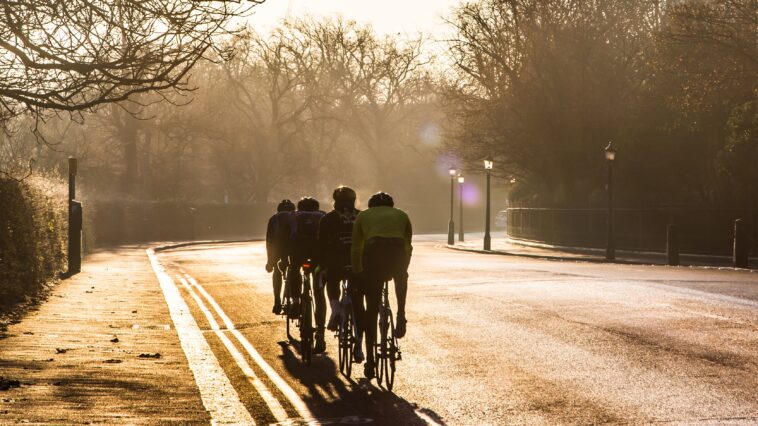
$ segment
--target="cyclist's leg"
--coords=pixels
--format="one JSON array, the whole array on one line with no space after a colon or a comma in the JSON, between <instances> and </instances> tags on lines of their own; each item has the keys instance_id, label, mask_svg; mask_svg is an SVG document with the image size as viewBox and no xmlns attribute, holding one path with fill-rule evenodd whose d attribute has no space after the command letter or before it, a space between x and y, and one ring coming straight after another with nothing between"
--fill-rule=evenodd
<instances>
[{"instance_id":1,"label":"cyclist's leg","mask_svg":"<svg viewBox=\"0 0 758 426\"><path fill-rule=\"evenodd\" d=\"M288 288L289 293L293 300L292 310L291 314L295 315L299 315L299 302L302 284L302 278L300 272L300 264L294 262L290 259L291 263L288 267L286 284Z\"/></svg>"},{"instance_id":2,"label":"cyclist's leg","mask_svg":"<svg viewBox=\"0 0 758 426\"><path fill-rule=\"evenodd\" d=\"M396 337L401 338L406 334L406 318L405 313L408 282L408 262L404 248L400 247L395 249L395 253L393 253L393 272L392 272L397 302Z\"/></svg>"},{"instance_id":3,"label":"cyclist's leg","mask_svg":"<svg viewBox=\"0 0 758 426\"><path fill-rule=\"evenodd\" d=\"M374 345L376 341L377 324L382 284L380 280L372 279L366 276L366 304L365 325L366 349L367 369L374 367Z\"/></svg>"},{"instance_id":4,"label":"cyclist's leg","mask_svg":"<svg viewBox=\"0 0 758 426\"><path fill-rule=\"evenodd\" d=\"M314 274L312 277L312 289L315 306L315 321L318 328L324 328L326 312L325 285L322 281L323 277Z\"/></svg>"},{"instance_id":5,"label":"cyclist's leg","mask_svg":"<svg viewBox=\"0 0 758 426\"><path fill-rule=\"evenodd\" d=\"M328 268L326 276L326 281L325 285L331 311L329 322L327 326L329 330L335 331L338 326L340 307L339 301L340 293L340 281L342 276L336 268Z\"/></svg>"},{"instance_id":6,"label":"cyclist's leg","mask_svg":"<svg viewBox=\"0 0 758 426\"><path fill-rule=\"evenodd\" d=\"M356 343L355 347L356 357L356 362L361 362L365 357L362 348L365 326L366 318L365 320L366 313L364 305L364 290L361 282L360 281L360 275L355 274L350 279L348 290L351 299L356 326Z\"/></svg>"},{"instance_id":7,"label":"cyclist's leg","mask_svg":"<svg viewBox=\"0 0 758 426\"><path fill-rule=\"evenodd\" d=\"M316 326L315 339L314 354L323 353L326 348L325 340L324 336L325 332L325 318L326 314L325 285L322 281L325 277L312 274L311 279L313 289L313 295L315 303L315 314Z\"/></svg>"},{"instance_id":8,"label":"cyclist's leg","mask_svg":"<svg viewBox=\"0 0 758 426\"><path fill-rule=\"evenodd\" d=\"M275 315L281 313L281 305L282 283L282 274L277 264L274 268L272 275L272 281L274 296L274 305L272 311Z\"/></svg>"}]
</instances>

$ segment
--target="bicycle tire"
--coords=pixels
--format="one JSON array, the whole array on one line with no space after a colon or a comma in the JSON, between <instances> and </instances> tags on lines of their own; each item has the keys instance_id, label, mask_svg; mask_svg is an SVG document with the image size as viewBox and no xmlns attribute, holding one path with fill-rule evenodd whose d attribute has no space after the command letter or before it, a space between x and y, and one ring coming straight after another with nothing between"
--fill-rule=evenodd
<instances>
[{"instance_id":1,"label":"bicycle tire","mask_svg":"<svg viewBox=\"0 0 758 426\"><path fill-rule=\"evenodd\" d=\"M351 374L352 366L352 354L353 344L351 336L352 332L352 316L348 311L340 321L340 328L338 340L339 342L339 356L340 372L344 375L349 378Z\"/></svg>"},{"instance_id":2,"label":"bicycle tire","mask_svg":"<svg viewBox=\"0 0 758 426\"><path fill-rule=\"evenodd\" d=\"M386 360L388 351L387 344L387 324L388 326L386 308L383 307L380 311L377 335L377 354L375 357L375 364L377 384L381 385L383 379L387 368Z\"/></svg>"},{"instance_id":3,"label":"bicycle tire","mask_svg":"<svg viewBox=\"0 0 758 426\"><path fill-rule=\"evenodd\" d=\"M385 383L387 391L392 391L395 376L396 364L397 342L395 338L394 331L395 329L391 311L389 311L389 323L387 339L388 349L387 356L385 359Z\"/></svg>"},{"instance_id":4,"label":"bicycle tire","mask_svg":"<svg viewBox=\"0 0 758 426\"><path fill-rule=\"evenodd\" d=\"M300 321L301 343L301 358L304 364L309 365L311 361L313 348L312 308L312 302L309 297L305 297L301 304L302 306L302 317Z\"/></svg>"}]
</instances>

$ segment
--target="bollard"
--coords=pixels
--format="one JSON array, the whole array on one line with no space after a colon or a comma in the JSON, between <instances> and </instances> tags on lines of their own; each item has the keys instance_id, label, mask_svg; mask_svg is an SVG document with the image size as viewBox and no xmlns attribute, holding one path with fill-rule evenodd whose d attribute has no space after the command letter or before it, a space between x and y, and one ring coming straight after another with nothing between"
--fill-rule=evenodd
<instances>
[{"instance_id":1,"label":"bollard","mask_svg":"<svg viewBox=\"0 0 758 426\"><path fill-rule=\"evenodd\" d=\"M678 237L676 225L670 223L667 227L667 241L666 249L667 257L667 264L671 266L679 266L679 252Z\"/></svg>"},{"instance_id":2,"label":"bollard","mask_svg":"<svg viewBox=\"0 0 758 426\"><path fill-rule=\"evenodd\" d=\"M82 235L83 223L83 212L81 202L72 199L70 202L69 238L68 265L68 274L71 275L81 272Z\"/></svg>"},{"instance_id":3,"label":"bollard","mask_svg":"<svg viewBox=\"0 0 758 426\"><path fill-rule=\"evenodd\" d=\"M747 225L743 219L735 219L734 230L733 259L733 266L736 268L749 268L748 261L749 250Z\"/></svg>"}]
</instances>

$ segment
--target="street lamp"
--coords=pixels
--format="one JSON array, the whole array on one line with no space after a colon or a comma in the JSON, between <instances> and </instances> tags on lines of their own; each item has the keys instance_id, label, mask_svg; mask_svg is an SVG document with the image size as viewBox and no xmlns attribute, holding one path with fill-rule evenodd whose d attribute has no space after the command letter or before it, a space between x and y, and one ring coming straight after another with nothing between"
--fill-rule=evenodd
<instances>
[{"instance_id":1,"label":"street lamp","mask_svg":"<svg viewBox=\"0 0 758 426\"><path fill-rule=\"evenodd\" d=\"M460 207L459 216L459 241L462 242L464 241L463 220L463 189L464 177L460 174L457 179L459 186L459 203Z\"/></svg>"},{"instance_id":2,"label":"street lamp","mask_svg":"<svg viewBox=\"0 0 758 426\"><path fill-rule=\"evenodd\" d=\"M613 168L613 162L615 161L616 153L612 146L612 142L609 142L604 151L607 162L607 225L607 233L606 256L606 260L615 260L615 248L613 228L613 190L612 186L613 182L612 178Z\"/></svg>"},{"instance_id":3,"label":"street lamp","mask_svg":"<svg viewBox=\"0 0 758 426\"><path fill-rule=\"evenodd\" d=\"M491 211L490 202L490 187L491 171L493 168L493 160L489 158L484 161L484 165L486 172L486 205L485 224L485 228L484 243L483 248L488 251L491 250L490 220Z\"/></svg>"},{"instance_id":4,"label":"street lamp","mask_svg":"<svg viewBox=\"0 0 758 426\"><path fill-rule=\"evenodd\" d=\"M457 171L456 169L451 167L449 170L450 182L450 214L448 228L448 245L454 245L454 236L455 230L453 217L454 193L454 182Z\"/></svg>"}]
</instances>

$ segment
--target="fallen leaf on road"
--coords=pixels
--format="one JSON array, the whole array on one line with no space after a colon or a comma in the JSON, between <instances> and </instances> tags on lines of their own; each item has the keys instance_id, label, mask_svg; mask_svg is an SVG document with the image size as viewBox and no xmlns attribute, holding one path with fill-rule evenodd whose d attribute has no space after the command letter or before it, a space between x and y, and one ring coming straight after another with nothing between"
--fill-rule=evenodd
<instances>
[{"instance_id":1,"label":"fallen leaf on road","mask_svg":"<svg viewBox=\"0 0 758 426\"><path fill-rule=\"evenodd\" d=\"M20 387L20 382L17 380L5 379L4 377L0 377L0 390L5 391L9 390L11 388L16 388Z\"/></svg>"},{"instance_id":2,"label":"fallen leaf on road","mask_svg":"<svg viewBox=\"0 0 758 426\"><path fill-rule=\"evenodd\" d=\"M142 353L137 357L142 358L150 358L157 359L161 358L161 354L159 353Z\"/></svg>"}]
</instances>

